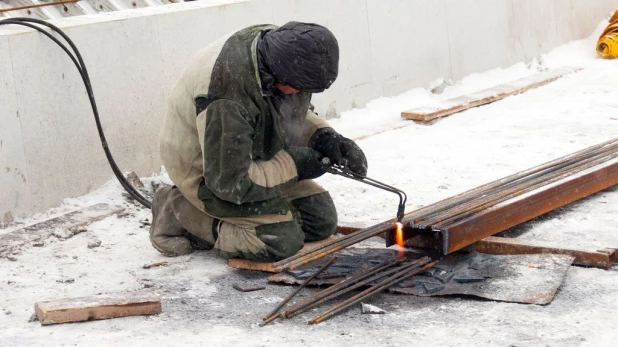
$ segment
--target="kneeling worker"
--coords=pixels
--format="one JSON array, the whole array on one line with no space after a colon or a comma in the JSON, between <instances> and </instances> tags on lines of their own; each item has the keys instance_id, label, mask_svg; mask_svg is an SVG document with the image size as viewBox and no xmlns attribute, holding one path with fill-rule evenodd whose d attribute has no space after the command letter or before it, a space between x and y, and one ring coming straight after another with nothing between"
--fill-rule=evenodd
<instances>
[{"instance_id":1,"label":"kneeling worker","mask_svg":"<svg viewBox=\"0 0 618 347\"><path fill-rule=\"evenodd\" d=\"M362 150L351 140L340 135L312 111L311 96L330 87L337 77L339 53L338 43L330 30L315 24L291 22L280 27L263 25L249 27L222 38L203 49L193 58L172 91L161 136L160 151L164 165L175 186L158 189L152 204L153 218L149 237L154 247L168 257L190 253L195 249L215 249L222 257L274 261L293 255L303 246L303 242L325 239L335 232L337 224L336 210L329 193L312 180L326 173L320 158L327 157L336 163L346 160L350 169L362 175L367 173L367 162Z\"/></svg>"}]
</instances>

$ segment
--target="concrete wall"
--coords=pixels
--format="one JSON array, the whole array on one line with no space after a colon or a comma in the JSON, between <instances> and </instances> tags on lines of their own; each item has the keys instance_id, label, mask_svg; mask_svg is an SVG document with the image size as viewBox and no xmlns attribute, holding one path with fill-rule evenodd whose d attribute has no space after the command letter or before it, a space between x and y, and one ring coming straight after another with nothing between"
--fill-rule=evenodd
<instances>
[{"instance_id":1,"label":"concrete wall","mask_svg":"<svg viewBox=\"0 0 618 347\"><path fill-rule=\"evenodd\" d=\"M338 38L341 48L340 76L331 89L315 98L314 102L321 114L332 117L353 107L360 107L373 98L394 95L440 77L459 79L468 74L531 59L562 43L587 36L617 6L614 0L281 0L203 1L90 16L67 18L57 22L77 44L89 69L103 124L112 151L121 169L146 175L159 170L157 135L165 107L165 99L190 55L224 33L257 23L281 24L293 20L318 22L330 28ZM55 44L38 33L2 26L0 32L0 221L10 221L12 217L23 217L59 204L64 198L83 194L113 177L102 151L83 86L75 67Z\"/></svg>"}]
</instances>

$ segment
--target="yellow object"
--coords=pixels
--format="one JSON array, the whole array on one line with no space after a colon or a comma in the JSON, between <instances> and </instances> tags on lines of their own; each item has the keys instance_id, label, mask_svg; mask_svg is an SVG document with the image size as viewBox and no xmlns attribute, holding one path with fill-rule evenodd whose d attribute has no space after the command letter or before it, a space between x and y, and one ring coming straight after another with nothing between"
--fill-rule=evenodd
<instances>
[{"instance_id":1,"label":"yellow object","mask_svg":"<svg viewBox=\"0 0 618 347\"><path fill-rule=\"evenodd\" d=\"M609 59L614 58L618 58L618 33L612 34L603 36L599 38L597 45L597 53L603 58Z\"/></svg>"},{"instance_id":2,"label":"yellow object","mask_svg":"<svg viewBox=\"0 0 618 347\"><path fill-rule=\"evenodd\" d=\"M610 23L603 32L599 38L597 44L597 53L603 58L609 59L618 58L618 11L616 11L610 20Z\"/></svg>"}]
</instances>

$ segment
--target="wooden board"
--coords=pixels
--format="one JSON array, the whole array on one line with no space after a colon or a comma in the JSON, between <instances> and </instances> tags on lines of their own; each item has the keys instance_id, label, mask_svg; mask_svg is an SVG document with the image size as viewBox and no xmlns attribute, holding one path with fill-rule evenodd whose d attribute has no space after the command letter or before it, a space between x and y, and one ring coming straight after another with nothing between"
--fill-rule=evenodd
<instances>
[{"instance_id":1,"label":"wooden board","mask_svg":"<svg viewBox=\"0 0 618 347\"><path fill-rule=\"evenodd\" d=\"M578 265L596 267L606 269L615 264L616 260L616 249L607 249L596 251L573 249L558 247L553 247L522 241L516 239L490 236L476 243L475 248L476 252L498 255L512 255L535 254L561 254L570 255L575 257L573 264Z\"/></svg>"},{"instance_id":2,"label":"wooden board","mask_svg":"<svg viewBox=\"0 0 618 347\"><path fill-rule=\"evenodd\" d=\"M475 107L486 104L542 86L551 82L565 75L581 70L580 68L566 68L562 68L549 70L511 82L452 99L442 101L438 107L425 107L417 108L402 112L401 117L421 122L427 122Z\"/></svg>"},{"instance_id":3,"label":"wooden board","mask_svg":"<svg viewBox=\"0 0 618 347\"><path fill-rule=\"evenodd\" d=\"M268 272L273 273L277 273L274 268L273 262L259 262L251 260L243 259L228 259L228 266L235 268L258 271ZM336 237L332 236L330 238L323 240L315 242L311 242L305 243L302 249L297 254L302 254L310 251L328 242L332 241Z\"/></svg>"},{"instance_id":4,"label":"wooden board","mask_svg":"<svg viewBox=\"0 0 618 347\"><path fill-rule=\"evenodd\" d=\"M122 293L102 295L89 297L71 298L52 301L40 302L35 304L35 312L39 321L44 325L105 319L128 316L157 314L161 312L161 304L160 299L156 294L135 292L133 293Z\"/></svg>"},{"instance_id":5,"label":"wooden board","mask_svg":"<svg viewBox=\"0 0 618 347\"><path fill-rule=\"evenodd\" d=\"M44 240L52 235L56 229L61 229L74 231L78 228L103 219L111 215L124 211L124 208L112 205L102 203L91 206L32 225L24 227L8 233L0 235L0 254L33 242Z\"/></svg>"}]
</instances>

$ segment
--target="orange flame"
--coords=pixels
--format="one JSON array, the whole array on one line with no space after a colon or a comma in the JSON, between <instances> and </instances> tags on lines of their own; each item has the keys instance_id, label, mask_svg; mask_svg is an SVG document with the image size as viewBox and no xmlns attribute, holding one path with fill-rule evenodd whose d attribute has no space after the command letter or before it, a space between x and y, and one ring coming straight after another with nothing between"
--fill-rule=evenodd
<instances>
[{"instance_id":1,"label":"orange flame","mask_svg":"<svg viewBox=\"0 0 618 347\"><path fill-rule=\"evenodd\" d=\"M398 254L400 257L404 255L404 248L403 231L403 227L402 223L398 222L395 223L396 229L396 240L395 238L396 243L399 247L399 251Z\"/></svg>"}]
</instances>

